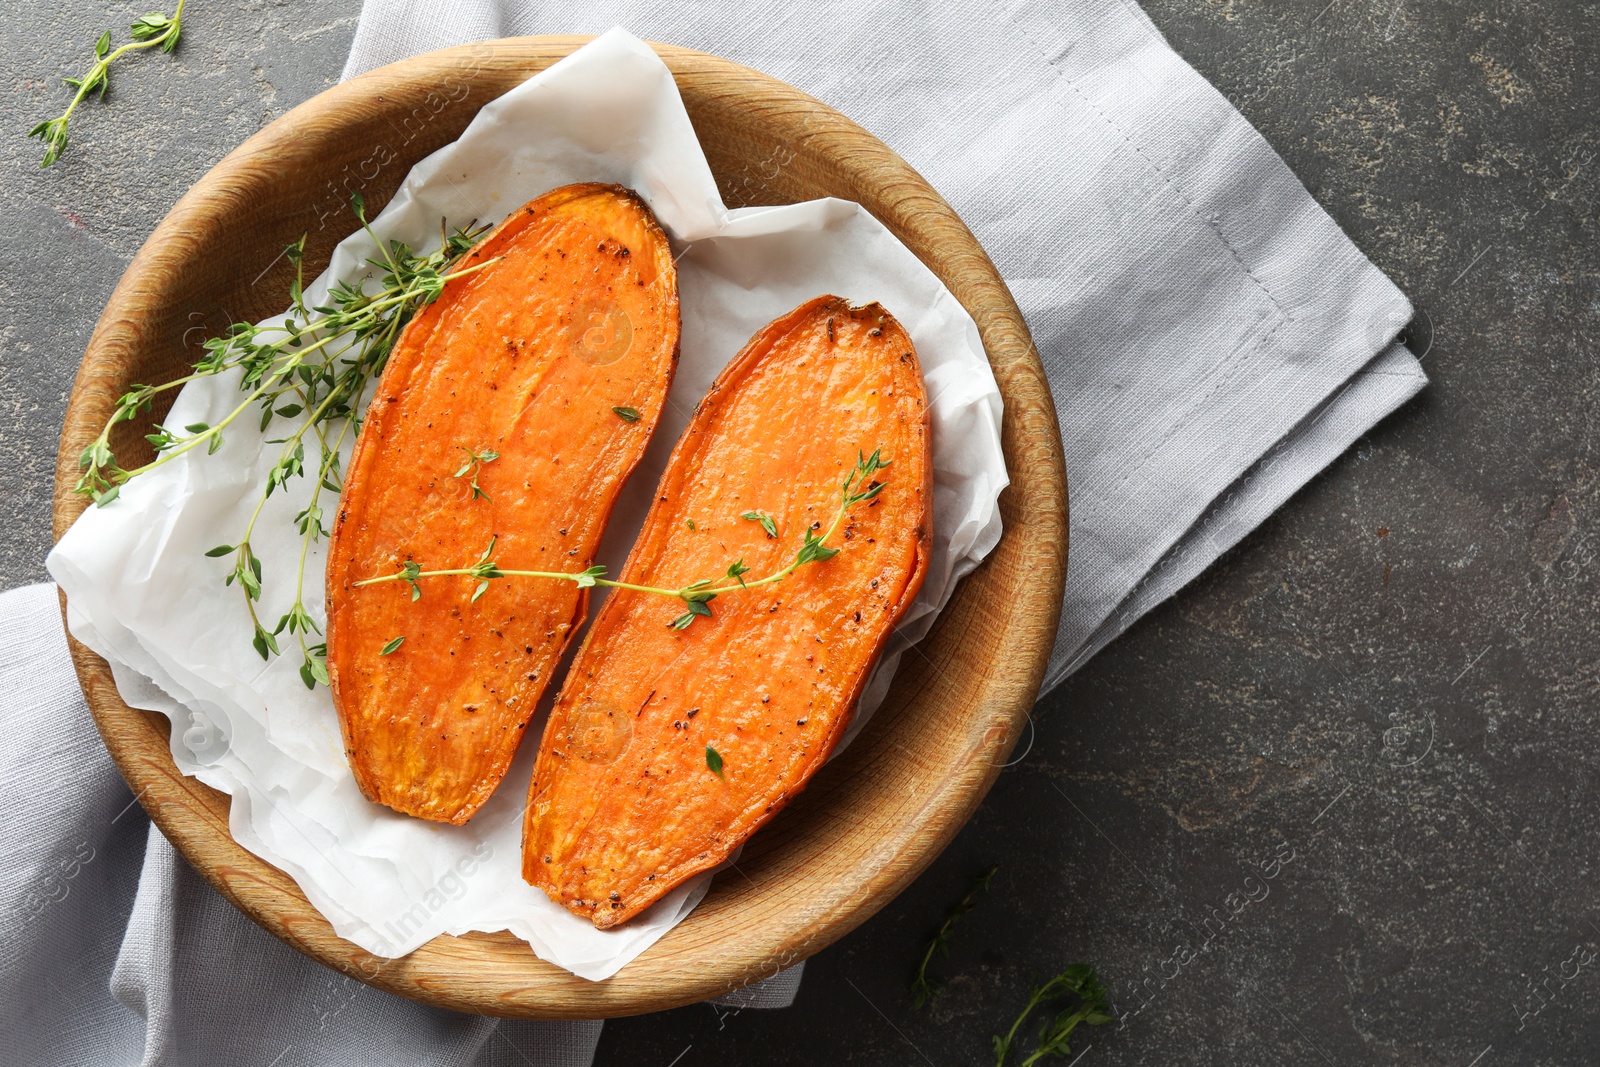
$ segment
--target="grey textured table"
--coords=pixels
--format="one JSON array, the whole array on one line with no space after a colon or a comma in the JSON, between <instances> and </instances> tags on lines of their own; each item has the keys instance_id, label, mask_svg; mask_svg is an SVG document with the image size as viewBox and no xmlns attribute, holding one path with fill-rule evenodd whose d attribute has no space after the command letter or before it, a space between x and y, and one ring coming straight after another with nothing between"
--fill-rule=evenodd
<instances>
[{"instance_id":1,"label":"grey textured table","mask_svg":"<svg viewBox=\"0 0 1600 1067\"><path fill-rule=\"evenodd\" d=\"M1040 705L1032 750L1001 779L973 822L921 880L856 933L814 959L796 1008L780 1014L693 1008L608 1025L601 1064L980 1064L1035 980L1078 960L1097 964L1126 1023L1084 1033L1085 1063L1569 1065L1600 1057L1600 827L1595 820L1600 562L1600 460L1595 441L1600 255L1594 206L1600 186L1600 11L1578 3L1402 5L1394 0L1156 0L1146 6L1177 48L1242 109L1353 238L1424 309L1412 336L1434 383L1210 571ZM52 77L76 66L101 28L141 13L13 5L0 24L10 103L0 136L0 200L13 234L0 250L0 588L44 578L51 473L60 414L82 346L124 263L183 189L251 131L334 81L355 26L355 0L195 6L179 59L143 58L118 71L111 106L86 108L64 163L42 174L24 132L63 98ZM934 970L949 982L927 1010L913 1011L906 984L925 939L978 873L998 862L1000 873Z\"/></svg>"}]
</instances>

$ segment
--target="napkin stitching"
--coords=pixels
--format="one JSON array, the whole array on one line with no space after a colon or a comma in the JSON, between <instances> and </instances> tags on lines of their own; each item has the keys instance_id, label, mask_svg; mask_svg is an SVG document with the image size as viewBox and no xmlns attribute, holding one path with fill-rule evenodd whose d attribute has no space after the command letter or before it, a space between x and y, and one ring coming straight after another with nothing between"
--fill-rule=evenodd
<instances>
[{"instance_id":1,"label":"napkin stitching","mask_svg":"<svg viewBox=\"0 0 1600 1067\"><path fill-rule=\"evenodd\" d=\"M1032 45L1047 67L1132 149L1163 184L1188 210L1192 217L1212 232L1248 279L1257 287L1272 307L1276 320L1271 329L1252 344L1238 348L1214 370L1208 389L1202 394L1195 396L1182 417L1176 420L1142 455L1138 461L1129 465L1122 479L1111 493L1099 499L1108 501L1138 474L1146 469L1165 446L1192 423L1196 416L1221 389L1231 369L1246 355L1266 348L1279 331L1292 317L1274 293L1255 273L1216 221L1205 216L1179 185L1144 149L1129 133L1103 110L1050 55L1043 45L1014 12L1009 16L1012 23Z\"/></svg>"},{"instance_id":2,"label":"napkin stitching","mask_svg":"<svg viewBox=\"0 0 1600 1067\"><path fill-rule=\"evenodd\" d=\"M1131 466L1112 492L1099 499L1102 504L1111 502L1133 477L1143 471L1154 461L1156 456L1173 438L1189 428L1199 413L1229 380L1228 372L1235 368L1244 355L1264 349L1284 324L1293 320L1280 310L1278 321L1268 332L1252 344L1240 347L1219 366L1211 378L1209 388L1188 406L1181 418L1177 419L1137 463ZM1270 384L1264 378L1260 384Z\"/></svg>"},{"instance_id":3,"label":"napkin stitching","mask_svg":"<svg viewBox=\"0 0 1600 1067\"><path fill-rule=\"evenodd\" d=\"M1097 105L1091 97L1051 57L1043 45L1016 15L1011 14L1012 22L1030 42L1048 67L1100 117L1102 121L1116 132L1124 141L1183 203L1194 217L1214 233L1241 269L1262 292L1282 317L1287 313L1276 296L1254 272L1216 222L1203 215L1193 201L1159 164L1154 161L1128 132ZM1262 341L1263 346L1271 336L1270 332Z\"/></svg>"}]
</instances>

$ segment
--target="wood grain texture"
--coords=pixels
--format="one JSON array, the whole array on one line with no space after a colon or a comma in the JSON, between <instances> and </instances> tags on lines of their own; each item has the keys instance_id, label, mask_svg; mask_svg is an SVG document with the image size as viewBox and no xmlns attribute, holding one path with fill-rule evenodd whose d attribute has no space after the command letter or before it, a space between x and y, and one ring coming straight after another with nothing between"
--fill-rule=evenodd
<instances>
[{"instance_id":1,"label":"wood grain texture","mask_svg":"<svg viewBox=\"0 0 1600 1067\"><path fill-rule=\"evenodd\" d=\"M377 958L336 936L288 876L238 846L228 834L228 797L178 773L169 755L167 719L123 704L104 661L74 641L71 649L88 703L109 751L153 820L206 879L265 929L326 965L400 995L457 1010L514 1017L597 1018L662 1010L722 994L801 961L858 926L916 877L964 824L992 783L1027 718L1052 647L1066 566L1068 502L1059 436L1048 384L1022 318L1000 276L959 218L927 183L883 144L825 105L764 75L700 53L660 44L728 204L775 204L833 195L862 203L937 274L975 319L1004 398L1003 444L1012 482L1000 500L1007 532L993 554L959 589L930 635L905 657L887 701L852 747L817 774L806 792L751 841L740 860L741 877L722 877L690 917L608 982L590 983L536 958L524 943L506 934L438 938L401 960ZM348 190L360 189L373 212L389 199L411 164L456 137L482 105L568 54L587 37L513 38L440 51L381 68L327 91L275 121L229 155L179 201L129 266L91 337L64 420L53 519L58 539L85 506L72 492L78 454L99 430L129 383L175 378L229 321L254 321L279 311L291 274L275 252L308 231L307 265L319 271L348 227ZM118 454L138 458L146 421L123 425Z\"/></svg>"}]
</instances>

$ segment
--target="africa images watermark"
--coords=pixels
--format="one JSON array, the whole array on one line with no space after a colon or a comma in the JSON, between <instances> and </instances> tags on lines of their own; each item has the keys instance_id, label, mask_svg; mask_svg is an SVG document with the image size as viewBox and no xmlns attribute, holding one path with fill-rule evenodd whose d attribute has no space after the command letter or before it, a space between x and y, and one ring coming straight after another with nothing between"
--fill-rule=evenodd
<instances>
[{"instance_id":1,"label":"africa images watermark","mask_svg":"<svg viewBox=\"0 0 1600 1067\"><path fill-rule=\"evenodd\" d=\"M380 950L387 953L426 930L436 915L450 903L463 899L467 894L469 882L495 854L494 845L482 840L467 854L461 857L405 910L385 921L381 929L375 930ZM323 1028L356 1000L364 984L376 981L388 967L399 962L399 956L372 955L358 964L341 966L341 982L330 980L325 1001L316 1011L319 1028Z\"/></svg>"},{"instance_id":2,"label":"africa images watermark","mask_svg":"<svg viewBox=\"0 0 1600 1067\"><path fill-rule=\"evenodd\" d=\"M414 142L451 105L465 101L470 93L470 81L481 74L495 52L481 41L468 46L449 72L397 123L389 120L395 131L395 148L385 141L376 143L368 155L357 163L345 165L339 173L326 179L324 191L312 207L319 231L326 229L330 219L339 220L346 214L353 194L362 193L388 165L399 159L404 148Z\"/></svg>"},{"instance_id":3,"label":"africa images watermark","mask_svg":"<svg viewBox=\"0 0 1600 1067\"><path fill-rule=\"evenodd\" d=\"M1209 951L1221 936L1238 923L1251 906L1264 902L1271 894L1271 882L1277 879L1284 869L1298 858L1298 853L1288 841L1280 841L1270 856L1252 862L1258 873L1246 874L1235 889L1223 896L1219 903L1207 905L1195 931L1200 936L1198 942L1185 936L1157 963L1155 973L1146 965L1143 976L1132 987L1140 1002L1130 1010L1118 1011L1119 1029L1126 1028L1130 1021L1152 1003L1165 988ZM1194 926L1193 921L1185 917L1184 921Z\"/></svg>"},{"instance_id":4,"label":"africa images watermark","mask_svg":"<svg viewBox=\"0 0 1600 1067\"><path fill-rule=\"evenodd\" d=\"M461 900L467 893L467 882L494 854L494 847L487 841L480 841L470 853L460 858L408 909L385 923L378 936L386 949L391 943L387 935L392 935L393 943L402 943L426 929L431 919L449 903Z\"/></svg>"},{"instance_id":5,"label":"africa images watermark","mask_svg":"<svg viewBox=\"0 0 1600 1067\"><path fill-rule=\"evenodd\" d=\"M1529 1020L1538 1016L1547 1007L1557 1002L1559 996L1568 985L1578 980L1600 957L1600 952L1588 944L1577 943L1567 957L1559 962L1553 974L1548 963L1542 967L1544 976L1537 984L1531 974L1527 980L1527 994L1520 1004L1512 1004L1512 1010L1518 1022L1516 1033L1520 1033L1527 1027ZM1552 980L1557 985L1552 988Z\"/></svg>"}]
</instances>

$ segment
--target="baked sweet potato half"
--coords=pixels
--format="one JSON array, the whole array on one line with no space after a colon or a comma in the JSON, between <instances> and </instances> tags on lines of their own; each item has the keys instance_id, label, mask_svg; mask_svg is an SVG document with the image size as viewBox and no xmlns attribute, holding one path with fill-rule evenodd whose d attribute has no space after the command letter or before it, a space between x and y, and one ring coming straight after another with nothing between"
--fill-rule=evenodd
<instances>
[{"instance_id":1,"label":"baked sweet potato half","mask_svg":"<svg viewBox=\"0 0 1600 1067\"><path fill-rule=\"evenodd\" d=\"M350 765L365 797L409 815L458 824L468 820L496 788L587 604L587 590L561 580L507 580L479 599L475 577L455 576L358 586L361 581L401 570L412 560L426 570L468 567L491 545L502 567L577 572L588 567L620 488L648 444L677 364L680 320L675 264L666 238L646 204L621 186L586 184L560 188L530 202L485 236L459 267L502 259L451 284L407 326L390 355L349 464L327 563L327 668Z\"/></svg>"},{"instance_id":2,"label":"baked sweet potato half","mask_svg":"<svg viewBox=\"0 0 1600 1067\"><path fill-rule=\"evenodd\" d=\"M716 380L676 447L622 581L676 590L708 578L727 588L700 611L655 594L618 589L604 604L564 683L542 739L524 827L524 877L556 901L604 928L626 921L689 877L717 865L798 793L834 749L884 643L922 584L930 546L932 485L925 393L917 357L906 331L878 304L853 309L842 299L821 296L763 328ZM805 556L784 580L762 583Z\"/></svg>"}]
</instances>

